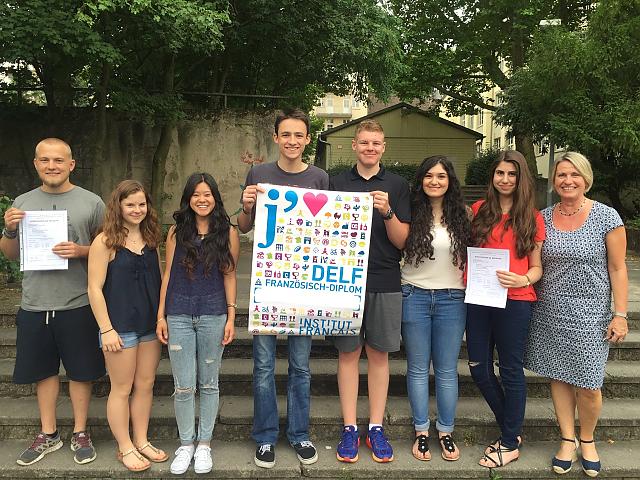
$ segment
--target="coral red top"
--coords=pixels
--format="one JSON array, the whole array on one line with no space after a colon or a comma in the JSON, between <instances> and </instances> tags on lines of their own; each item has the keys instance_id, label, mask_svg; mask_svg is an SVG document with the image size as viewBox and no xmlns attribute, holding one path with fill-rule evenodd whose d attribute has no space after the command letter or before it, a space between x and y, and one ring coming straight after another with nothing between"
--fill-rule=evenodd
<instances>
[{"instance_id":1,"label":"coral red top","mask_svg":"<svg viewBox=\"0 0 640 480\"><path fill-rule=\"evenodd\" d=\"M528 256L521 258L517 257L515 236L511 227L505 230L504 224L507 219L509 214L503 214L501 221L493 228L486 242L480 246L483 248L491 248L508 249L510 253L510 266L509 271L520 275L525 275L529 269L529 261ZM509 288L507 297L514 300L533 301L537 299L535 290L531 284L530 286L518 288ZM536 242L544 241L546 237L544 221L540 212L536 210L535 217L537 230L534 238ZM474 216L476 215L484 200L479 200L471 206Z\"/></svg>"}]
</instances>

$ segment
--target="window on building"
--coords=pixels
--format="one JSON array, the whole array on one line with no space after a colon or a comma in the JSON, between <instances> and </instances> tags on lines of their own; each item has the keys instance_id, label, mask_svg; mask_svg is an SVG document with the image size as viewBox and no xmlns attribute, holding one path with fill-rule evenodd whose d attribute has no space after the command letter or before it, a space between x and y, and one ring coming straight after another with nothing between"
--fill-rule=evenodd
<instances>
[{"instance_id":1,"label":"window on building","mask_svg":"<svg viewBox=\"0 0 640 480\"><path fill-rule=\"evenodd\" d=\"M349 122L349 120L347 119L343 119L342 122L344 124Z\"/></svg>"},{"instance_id":2,"label":"window on building","mask_svg":"<svg viewBox=\"0 0 640 480\"><path fill-rule=\"evenodd\" d=\"M494 139L494 143L493 145L495 149L501 149L501 138L499 137Z\"/></svg>"},{"instance_id":3,"label":"window on building","mask_svg":"<svg viewBox=\"0 0 640 480\"><path fill-rule=\"evenodd\" d=\"M344 98L343 101L343 108L346 110L350 110L351 105L351 101L350 98Z\"/></svg>"},{"instance_id":4,"label":"window on building","mask_svg":"<svg viewBox=\"0 0 640 480\"><path fill-rule=\"evenodd\" d=\"M477 114L478 116L478 121L477 123L478 127L482 126L483 124L484 110L480 108Z\"/></svg>"},{"instance_id":5,"label":"window on building","mask_svg":"<svg viewBox=\"0 0 640 480\"><path fill-rule=\"evenodd\" d=\"M458 118L460 118L460 125L464 127L466 127L466 115L462 115Z\"/></svg>"},{"instance_id":6,"label":"window on building","mask_svg":"<svg viewBox=\"0 0 640 480\"><path fill-rule=\"evenodd\" d=\"M331 123L327 123L325 129L330 129L334 127L335 126Z\"/></svg>"},{"instance_id":7,"label":"window on building","mask_svg":"<svg viewBox=\"0 0 640 480\"><path fill-rule=\"evenodd\" d=\"M333 97L326 97L326 106L329 107L333 107Z\"/></svg>"},{"instance_id":8,"label":"window on building","mask_svg":"<svg viewBox=\"0 0 640 480\"><path fill-rule=\"evenodd\" d=\"M362 102L354 99L353 102L353 108L361 108L362 104Z\"/></svg>"},{"instance_id":9,"label":"window on building","mask_svg":"<svg viewBox=\"0 0 640 480\"><path fill-rule=\"evenodd\" d=\"M503 95L502 93L498 93L497 95L496 93L495 102L496 106L499 106L503 104L504 98L503 100Z\"/></svg>"},{"instance_id":10,"label":"window on building","mask_svg":"<svg viewBox=\"0 0 640 480\"><path fill-rule=\"evenodd\" d=\"M507 137L507 144L509 149L515 149L515 136L511 133L509 133Z\"/></svg>"},{"instance_id":11,"label":"window on building","mask_svg":"<svg viewBox=\"0 0 640 480\"><path fill-rule=\"evenodd\" d=\"M325 97L321 97L323 98L320 98L320 105L318 106L323 107L325 106Z\"/></svg>"},{"instance_id":12,"label":"window on building","mask_svg":"<svg viewBox=\"0 0 640 480\"><path fill-rule=\"evenodd\" d=\"M474 129L474 122L475 116L473 115L468 115L468 120L467 124L468 128L473 129Z\"/></svg>"}]
</instances>

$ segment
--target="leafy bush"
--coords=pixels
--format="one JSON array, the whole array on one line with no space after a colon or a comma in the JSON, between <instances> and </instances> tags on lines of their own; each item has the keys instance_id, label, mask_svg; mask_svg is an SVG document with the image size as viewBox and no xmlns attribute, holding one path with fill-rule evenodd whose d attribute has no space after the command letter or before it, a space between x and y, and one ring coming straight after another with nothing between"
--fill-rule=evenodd
<instances>
[{"instance_id":1,"label":"leafy bush","mask_svg":"<svg viewBox=\"0 0 640 480\"><path fill-rule=\"evenodd\" d=\"M487 185L490 179L490 166L496 159L501 150L493 148L487 148L479 153L474 159L470 161L467 167L465 179L465 185Z\"/></svg>"},{"instance_id":2,"label":"leafy bush","mask_svg":"<svg viewBox=\"0 0 640 480\"><path fill-rule=\"evenodd\" d=\"M626 220L624 225L628 228L634 229L636 230L640 230L640 217L636 217L636 218Z\"/></svg>"},{"instance_id":3,"label":"leafy bush","mask_svg":"<svg viewBox=\"0 0 640 480\"><path fill-rule=\"evenodd\" d=\"M21 281L22 275L20 271L20 266L18 261L10 260L6 258L3 254L0 254L0 274L6 274L7 282L12 283ZM4 228L4 214L6 210L10 208L13 202L8 196L2 196L0 199L0 229Z\"/></svg>"}]
</instances>

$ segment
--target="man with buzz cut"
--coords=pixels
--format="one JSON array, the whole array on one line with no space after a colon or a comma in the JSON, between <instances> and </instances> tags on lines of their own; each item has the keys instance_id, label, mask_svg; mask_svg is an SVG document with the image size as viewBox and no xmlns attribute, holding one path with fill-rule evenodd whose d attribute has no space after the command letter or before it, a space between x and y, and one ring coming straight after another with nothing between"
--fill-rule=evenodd
<instances>
[{"instance_id":1,"label":"man with buzz cut","mask_svg":"<svg viewBox=\"0 0 640 480\"><path fill-rule=\"evenodd\" d=\"M19 259L20 222L28 211L67 210L68 240L52 247L53 253L69 261L67 270L25 271L22 284L22 301L16 319L17 330L16 357L13 380L17 384L35 383L42 430L17 460L18 465L27 466L39 461L47 454L60 449L63 443L56 424L56 407L59 389L59 369L61 359L69 381L69 390L74 416L74 427L70 445L76 463L83 464L93 461L97 456L86 427L88 409L91 396L92 382L105 374L104 358L98 344L98 327L90 308L87 293L87 259L90 243L101 226L105 207L100 197L70 182L69 177L75 166L70 147L66 142L56 138L47 138L38 143L35 150L34 166L42 183L40 187L18 196L4 215L5 226L0 241L0 251L9 259Z\"/></svg>"},{"instance_id":2,"label":"man with buzz cut","mask_svg":"<svg viewBox=\"0 0 640 480\"><path fill-rule=\"evenodd\" d=\"M352 148L356 155L356 163L352 169L331 177L331 190L372 193L374 207L372 220L366 293L363 319L359 336L341 336L331 337L339 352L338 363L338 385L344 424L341 440L336 450L337 460L349 463L357 462L360 437L357 424L357 404L359 380L359 361L363 345L366 351L368 367L369 421L366 443L371 450L373 460L377 462L393 462L393 450L384 433L382 424L386 405L389 380L388 353L400 350L402 302L400 267L401 252L408 236L411 218L409 188L405 179L386 170L380 161L385 149L384 133L381 125L375 120L363 120L356 127Z\"/></svg>"},{"instance_id":3,"label":"man with buzz cut","mask_svg":"<svg viewBox=\"0 0 640 480\"><path fill-rule=\"evenodd\" d=\"M277 162L254 166L247 175L242 196L242 211L238 217L238 227L244 234L253 228L257 195L264 190L256 184L261 183L324 190L328 190L329 180L326 172L314 166L303 162L302 157L305 147L310 143L309 122L308 116L300 110L289 110L279 114L275 120L273 139L280 149ZM253 335L253 357L254 361L253 378L254 414L252 437L257 444L254 461L257 466L272 469L275 465L275 446L279 431L275 378L276 335ZM287 439L295 451L300 462L307 465L315 463L318 459L317 450L309 438L310 380L309 358L312 336L288 336L287 426L286 431Z\"/></svg>"}]
</instances>

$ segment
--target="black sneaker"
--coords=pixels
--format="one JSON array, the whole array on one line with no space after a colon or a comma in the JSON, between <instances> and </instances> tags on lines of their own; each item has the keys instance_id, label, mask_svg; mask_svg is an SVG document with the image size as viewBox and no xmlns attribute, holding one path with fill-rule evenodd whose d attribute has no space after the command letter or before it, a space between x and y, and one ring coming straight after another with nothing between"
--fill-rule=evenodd
<instances>
[{"instance_id":1,"label":"black sneaker","mask_svg":"<svg viewBox=\"0 0 640 480\"><path fill-rule=\"evenodd\" d=\"M298 458L301 463L307 465L317 462L318 458L317 451L315 447L311 441L305 441L297 443L291 445L295 450Z\"/></svg>"},{"instance_id":2,"label":"black sneaker","mask_svg":"<svg viewBox=\"0 0 640 480\"><path fill-rule=\"evenodd\" d=\"M59 433L54 437L50 437L41 431L36 437L31 446L21 453L20 457L17 459L17 463L22 466L27 466L37 462L43 458L47 454L57 450L63 446L63 443L60 437Z\"/></svg>"},{"instance_id":3,"label":"black sneaker","mask_svg":"<svg viewBox=\"0 0 640 480\"><path fill-rule=\"evenodd\" d=\"M261 444L256 449L255 456L254 460L256 465L260 467L269 469L275 467L275 445L271 444Z\"/></svg>"},{"instance_id":4,"label":"black sneaker","mask_svg":"<svg viewBox=\"0 0 640 480\"><path fill-rule=\"evenodd\" d=\"M97 455L88 432L85 431L81 432L73 433L70 447L73 452L75 452L74 457L74 461L78 464L85 464L95 460Z\"/></svg>"}]
</instances>

